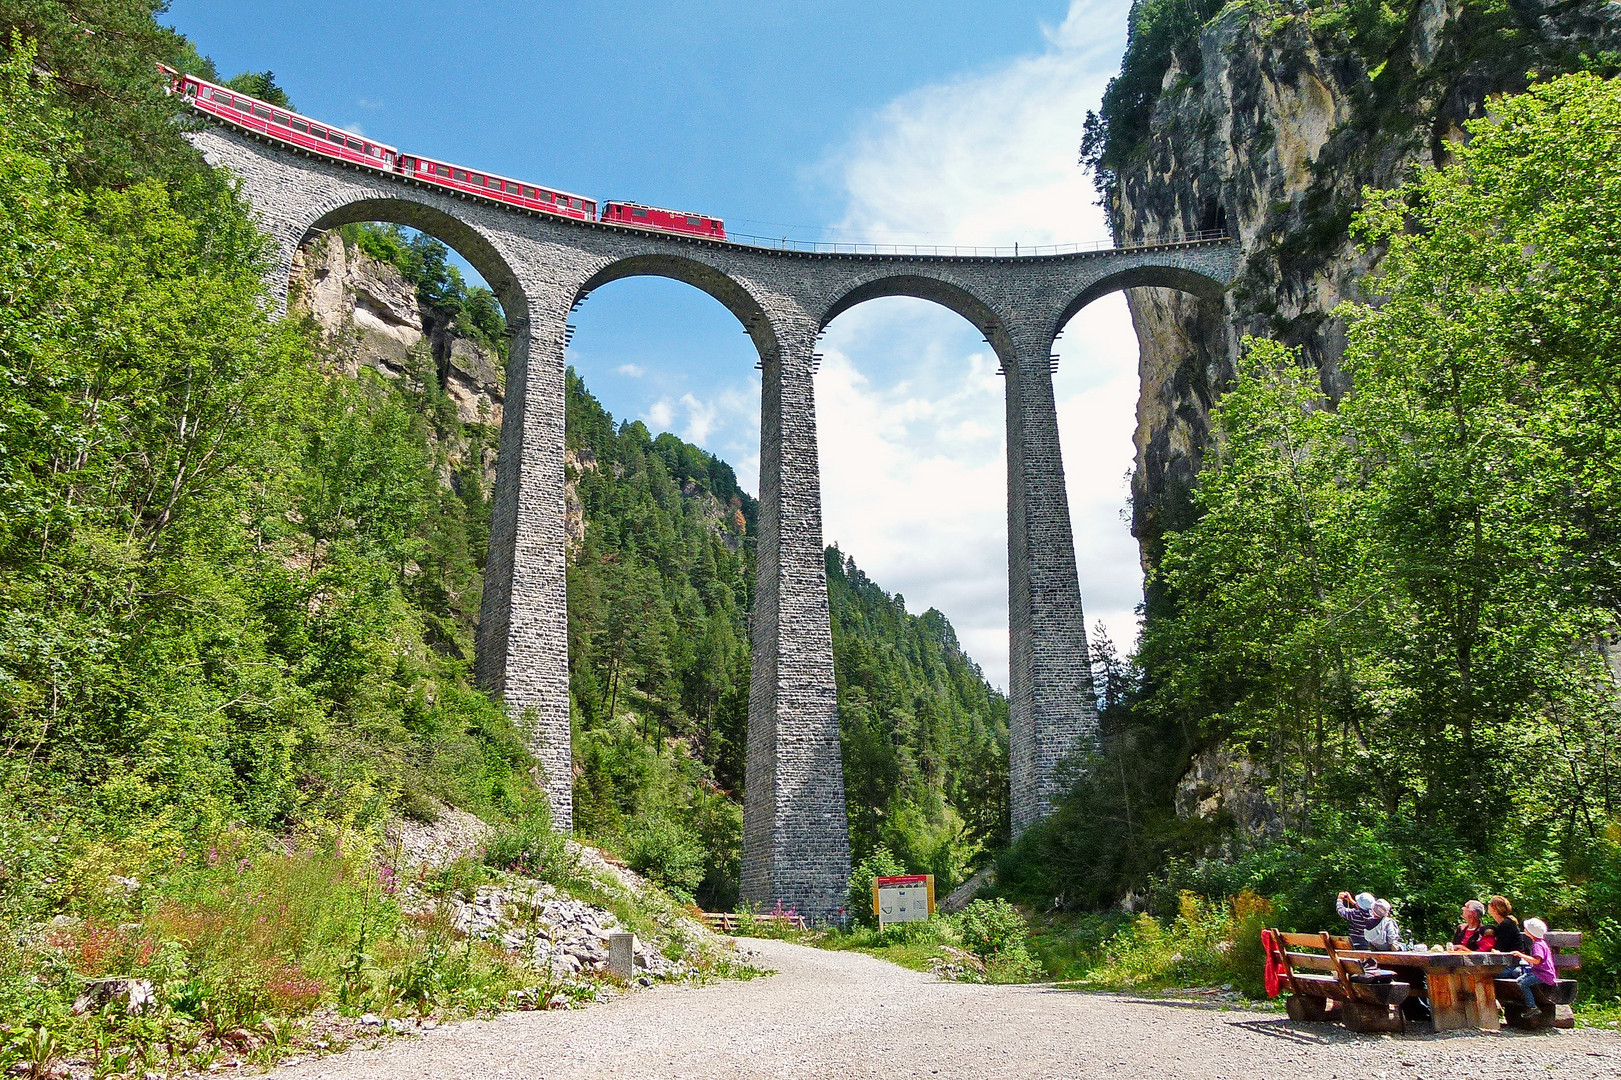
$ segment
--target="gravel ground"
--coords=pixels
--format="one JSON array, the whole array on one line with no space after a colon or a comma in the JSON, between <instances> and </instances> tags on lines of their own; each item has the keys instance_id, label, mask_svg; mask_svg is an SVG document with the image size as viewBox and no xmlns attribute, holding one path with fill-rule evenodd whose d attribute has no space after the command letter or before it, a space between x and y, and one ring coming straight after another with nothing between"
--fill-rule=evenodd
<instances>
[{"instance_id":1,"label":"gravel ground","mask_svg":"<svg viewBox=\"0 0 1621 1080\"><path fill-rule=\"evenodd\" d=\"M1621 1034L1585 1029L1531 1034L1360 1036L1328 1024L1293 1025L1279 1013L1021 986L993 987L948 983L861 954L829 952L772 941L746 941L774 976L698 987L663 986L580 1011L521 1013L440 1028L424 1036L283 1068L275 1074L285 1080L412 1080L416 1078L726 1078L961 1077L965 1078L1132 1077L1262 1080L1266 1078L1442 1078L1612 1080L1621 1075Z\"/></svg>"}]
</instances>

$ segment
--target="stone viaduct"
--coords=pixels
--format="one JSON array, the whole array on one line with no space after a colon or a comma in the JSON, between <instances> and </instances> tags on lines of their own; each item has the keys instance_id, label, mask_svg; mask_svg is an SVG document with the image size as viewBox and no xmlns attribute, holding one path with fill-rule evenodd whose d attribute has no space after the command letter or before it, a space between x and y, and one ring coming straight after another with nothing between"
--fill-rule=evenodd
<instances>
[{"instance_id":1,"label":"stone viaduct","mask_svg":"<svg viewBox=\"0 0 1621 1080\"><path fill-rule=\"evenodd\" d=\"M845 904L849 851L825 573L813 380L815 339L832 318L866 300L900 294L938 302L981 328L1005 371L1011 660L1011 804L1015 833L1042 817L1057 791L1059 763L1095 738L1097 720L1051 376L1054 338L1082 306L1111 291L1140 286L1170 287L1217 301L1236 272L1236 247L1229 241L1191 242L1063 255L1008 258L830 254L756 247L562 219L429 187L402 176L328 160L229 127L209 126L191 136L210 162L233 172L276 246L271 288L284 306L294 252L313 236L350 222L384 221L419 229L452 246L480 272L504 306L512 335L476 661L478 677L515 714L530 714L533 751L543 767L556 828L572 829L570 720L566 630L564 503L564 332L569 313L590 291L619 278L656 274L689 283L719 300L739 319L757 348L763 375L757 565L744 808L743 895L751 904L786 904L815 919L835 916Z\"/></svg>"}]
</instances>

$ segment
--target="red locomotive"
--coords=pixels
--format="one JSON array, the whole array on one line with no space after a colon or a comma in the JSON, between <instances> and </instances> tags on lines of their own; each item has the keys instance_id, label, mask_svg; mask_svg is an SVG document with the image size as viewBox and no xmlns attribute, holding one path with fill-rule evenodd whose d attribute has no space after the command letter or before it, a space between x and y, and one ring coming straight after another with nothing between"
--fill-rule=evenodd
<instances>
[{"instance_id":1,"label":"red locomotive","mask_svg":"<svg viewBox=\"0 0 1621 1080\"><path fill-rule=\"evenodd\" d=\"M396 148L306 117L159 64L170 80L170 87L196 109L221 120L283 142L356 165L384 171L465 194L527 209L587 221L598 220L596 200L411 154L401 154ZM722 219L625 202L607 202L599 219L613 224L720 240L727 238Z\"/></svg>"},{"instance_id":2,"label":"red locomotive","mask_svg":"<svg viewBox=\"0 0 1621 1080\"><path fill-rule=\"evenodd\" d=\"M610 201L605 204L601 221L644 228L685 233L725 240L724 224L721 219L627 202Z\"/></svg>"}]
</instances>

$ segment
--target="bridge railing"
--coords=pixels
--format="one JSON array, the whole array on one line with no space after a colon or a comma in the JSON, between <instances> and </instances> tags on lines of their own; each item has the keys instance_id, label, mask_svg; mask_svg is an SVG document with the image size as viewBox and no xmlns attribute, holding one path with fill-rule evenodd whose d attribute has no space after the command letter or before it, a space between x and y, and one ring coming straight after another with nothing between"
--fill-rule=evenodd
<instances>
[{"instance_id":1,"label":"bridge railing","mask_svg":"<svg viewBox=\"0 0 1621 1080\"><path fill-rule=\"evenodd\" d=\"M883 244L812 241L729 232L726 240L745 246L814 253L873 255L905 255L959 257L1006 257L1039 256L1162 247L1230 239L1225 230L1209 230L1178 237L1118 245L1108 240L1065 244L984 246Z\"/></svg>"}]
</instances>

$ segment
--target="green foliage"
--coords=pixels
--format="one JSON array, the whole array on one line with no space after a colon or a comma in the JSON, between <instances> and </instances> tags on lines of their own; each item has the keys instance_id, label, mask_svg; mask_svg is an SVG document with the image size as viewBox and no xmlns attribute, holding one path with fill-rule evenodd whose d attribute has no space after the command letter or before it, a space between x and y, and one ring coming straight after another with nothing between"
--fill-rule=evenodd
<instances>
[{"instance_id":1,"label":"green foliage","mask_svg":"<svg viewBox=\"0 0 1621 1080\"><path fill-rule=\"evenodd\" d=\"M828 931L811 941L818 947L839 951L856 951L875 956L912 970L933 972L946 970L942 965L961 962L964 955L954 921L949 917L937 916L925 921L893 924L880 930L875 926L857 925L841 931ZM982 974L976 969L964 976L971 981Z\"/></svg>"},{"instance_id":2,"label":"green foliage","mask_svg":"<svg viewBox=\"0 0 1621 1080\"><path fill-rule=\"evenodd\" d=\"M649 876L665 885L678 898L690 899L705 878L706 852L699 836L692 830L666 817L659 817L639 822L630 839L627 857L631 868Z\"/></svg>"},{"instance_id":3,"label":"green foliage","mask_svg":"<svg viewBox=\"0 0 1621 1080\"><path fill-rule=\"evenodd\" d=\"M296 111L287 94L275 81L273 72L268 70L261 72L244 72L227 81L225 85L238 92L290 111Z\"/></svg>"},{"instance_id":4,"label":"green foliage","mask_svg":"<svg viewBox=\"0 0 1621 1080\"><path fill-rule=\"evenodd\" d=\"M977 665L963 652L947 619L933 608L918 617L906 613L904 597L888 595L836 547L827 551L827 569L852 853L857 862L884 845L912 872L934 872L939 888L947 891L971 875L990 853L1007 844L1007 700L986 683Z\"/></svg>"},{"instance_id":5,"label":"green foliage","mask_svg":"<svg viewBox=\"0 0 1621 1080\"><path fill-rule=\"evenodd\" d=\"M79 182L77 122L20 45L0 69L0 386L0 766L18 819L82 818L110 845L141 836L145 850L198 843L232 821L282 829L298 824L333 839L380 821L402 797L441 799L497 816L522 812L537 795L522 738L496 705L469 686L467 667L482 551L470 540L472 503L441 490L435 478L445 468L435 428L408 397L378 382L326 376L302 325L270 320L262 281L264 240L224 185L138 180L116 191ZM82 902L21 877L42 855L30 849L0 883L6 912L32 918L41 904Z\"/></svg>"},{"instance_id":6,"label":"green foliage","mask_svg":"<svg viewBox=\"0 0 1621 1080\"><path fill-rule=\"evenodd\" d=\"M227 183L202 168L201 158L182 138L183 127L176 122L182 104L169 96L156 63L192 63L196 51L175 31L158 24L153 17L167 6L157 0L5 0L0 3L0 46L16 56L23 47L43 74L37 77L39 91L58 113L67 145L57 147L58 165L81 187L122 187L139 180L156 180L171 188L178 202L190 205L194 195L205 204L217 198Z\"/></svg>"},{"instance_id":7,"label":"green foliage","mask_svg":"<svg viewBox=\"0 0 1621 1080\"><path fill-rule=\"evenodd\" d=\"M1179 816L1169 798L1185 771L1195 742L1180 716L1143 706L1145 673L1134 658L1122 659L1100 621L1090 635L1099 707L1099 743L1092 752L1068 762L1067 790L1048 817L1030 827L997 860L997 880L1002 891L1033 904L1051 905L1056 910L1097 910L1109 907L1124 893L1148 889L1170 859L1191 857L1219 837L1222 821Z\"/></svg>"},{"instance_id":8,"label":"green foliage","mask_svg":"<svg viewBox=\"0 0 1621 1080\"><path fill-rule=\"evenodd\" d=\"M848 893L848 912L853 923L860 926L877 927L878 920L873 908L873 883L876 878L906 875L911 871L881 844L856 863L851 874Z\"/></svg>"},{"instance_id":9,"label":"green foliage","mask_svg":"<svg viewBox=\"0 0 1621 1080\"><path fill-rule=\"evenodd\" d=\"M1028 949L1028 925L1017 909L1005 899L975 899L955 919L962 945L985 963L987 982L1027 982L1040 970Z\"/></svg>"},{"instance_id":10,"label":"green foliage","mask_svg":"<svg viewBox=\"0 0 1621 1080\"><path fill-rule=\"evenodd\" d=\"M535 810L498 825L483 844L482 862L489 867L548 882L563 888L573 888L581 883L583 875L578 856L563 836L554 830L549 811L543 803ZM475 876L469 875L467 880L449 879L444 883L449 887L464 890L476 886Z\"/></svg>"},{"instance_id":11,"label":"green foliage","mask_svg":"<svg viewBox=\"0 0 1621 1080\"><path fill-rule=\"evenodd\" d=\"M1225 984L1257 998L1263 994L1260 930L1273 922L1269 903L1249 892L1229 900L1210 900L1191 892L1182 892L1177 899L1174 917L1164 922L1145 912L1126 922L1061 924L1046 933L1043 951L1052 958L1054 942L1067 937L1087 942L1080 951L1056 966L1055 977L1088 987L1133 992Z\"/></svg>"}]
</instances>

